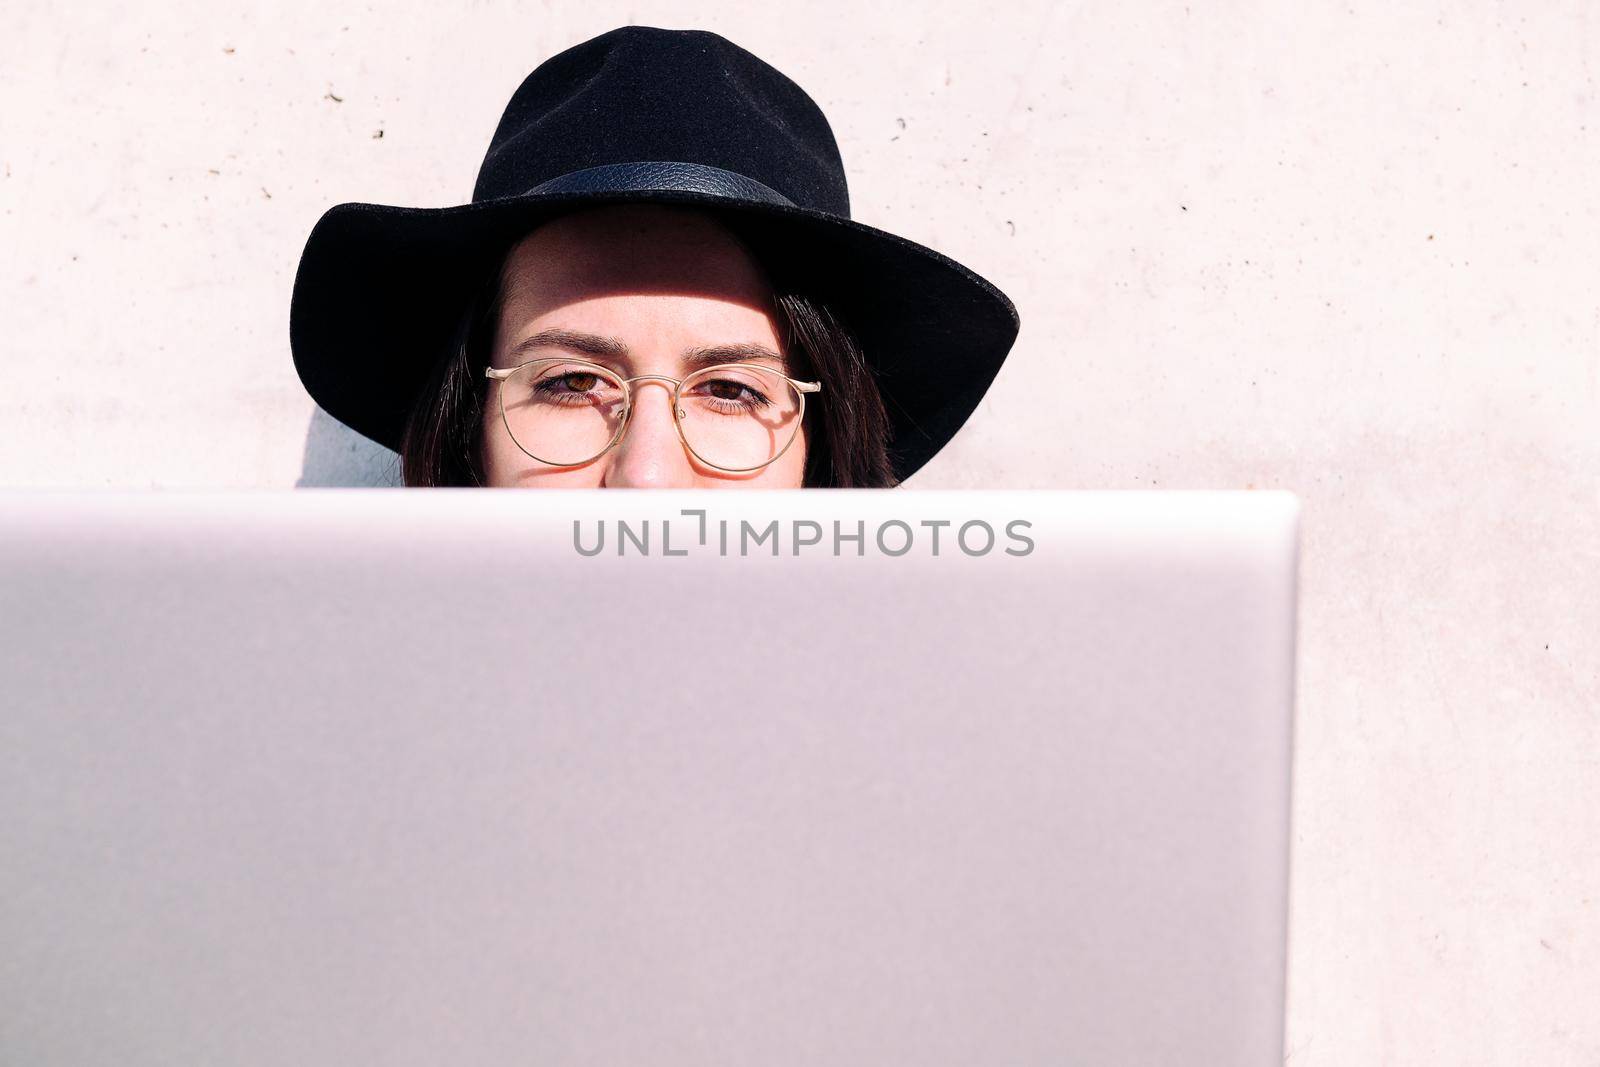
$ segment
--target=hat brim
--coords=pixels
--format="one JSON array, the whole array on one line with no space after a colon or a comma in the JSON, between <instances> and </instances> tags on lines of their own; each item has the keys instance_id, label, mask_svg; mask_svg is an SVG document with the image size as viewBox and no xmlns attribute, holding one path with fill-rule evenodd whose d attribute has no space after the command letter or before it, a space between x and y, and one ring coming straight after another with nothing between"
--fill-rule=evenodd
<instances>
[{"instance_id":1,"label":"hat brim","mask_svg":"<svg viewBox=\"0 0 1600 1067\"><path fill-rule=\"evenodd\" d=\"M890 459L900 481L923 466L952 438L976 408L1015 340L1020 322L1013 304L995 286L956 262L919 244L851 220L807 209L684 190L533 193L447 208L409 208L360 203L339 204L324 214L307 241L293 289L290 329L294 365L310 395L328 414L372 440L397 452L413 403L444 353L471 292L514 241L547 219L581 207L618 203L683 204L740 216L780 239L786 254L795 256L802 277L817 279L813 294L826 301L860 342L884 398L891 426Z\"/></svg>"}]
</instances>

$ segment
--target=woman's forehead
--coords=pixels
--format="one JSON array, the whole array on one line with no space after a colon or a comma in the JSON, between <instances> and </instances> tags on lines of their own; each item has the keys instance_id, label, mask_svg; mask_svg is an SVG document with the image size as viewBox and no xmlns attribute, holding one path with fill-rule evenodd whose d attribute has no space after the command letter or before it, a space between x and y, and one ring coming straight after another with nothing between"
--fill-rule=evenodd
<instances>
[{"instance_id":1,"label":"woman's forehead","mask_svg":"<svg viewBox=\"0 0 1600 1067\"><path fill-rule=\"evenodd\" d=\"M779 349L770 293L759 267L731 234L708 216L691 212L630 207L561 218L528 236L510 252L503 275L499 338L503 351L542 331L555 329L613 338L635 353L679 351L711 345L750 344Z\"/></svg>"},{"instance_id":2,"label":"woman's forehead","mask_svg":"<svg viewBox=\"0 0 1600 1067\"><path fill-rule=\"evenodd\" d=\"M521 305L522 314L536 314L551 307L611 296L684 295L768 309L772 294L760 267L732 233L707 213L655 205L620 205L560 217L538 228L518 242L508 255L501 276L502 306Z\"/></svg>"},{"instance_id":3,"label":"woman's forehead","mask_svg":"<svg viewBox=\"0 0 1600 1067\"><path fill-rule=\"evenodd\" d=\"M537 309L530 304L509 305L502 310L498 330L502 347L509 348L539 334L582 333L615 339L619 345L639 353L733 344L761 345L777 352L781 348L772 317L764 308L741 302L694 294L647 293L643 294L612 293L557 303Z\"/></svg>"}]
</instances>

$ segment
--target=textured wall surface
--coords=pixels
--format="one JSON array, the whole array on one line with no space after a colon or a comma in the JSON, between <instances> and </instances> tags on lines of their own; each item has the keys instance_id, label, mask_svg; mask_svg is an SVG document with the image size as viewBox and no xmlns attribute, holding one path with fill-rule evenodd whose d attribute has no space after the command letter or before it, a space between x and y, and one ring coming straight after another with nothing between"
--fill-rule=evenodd
<instances>
[{"instance_id":1,"label":"textured wall surface","mask_svg":"<svg viewBox=\"0 0 1600 1067\"><path fill-rule=\"evenodd\" d=\"M714 29L770 60L810 90L833 121L850 174L856 217L947 251L1007 289L1024 316L1019 347L967 430L911 486L1288 488L1305 500L1288 1054L1291 1064L1600 1063L1600 207L1600 12L1583 0L1530 3L819 4L279 3L52 4L12 0L0 21L0 485L265 486L392 483L393 459L314 411L288 361L286 307L302 241L324 208L344 200L439 206L464 201L505 98L538 59L625 22Z\"/></svg>"}]
</instances>

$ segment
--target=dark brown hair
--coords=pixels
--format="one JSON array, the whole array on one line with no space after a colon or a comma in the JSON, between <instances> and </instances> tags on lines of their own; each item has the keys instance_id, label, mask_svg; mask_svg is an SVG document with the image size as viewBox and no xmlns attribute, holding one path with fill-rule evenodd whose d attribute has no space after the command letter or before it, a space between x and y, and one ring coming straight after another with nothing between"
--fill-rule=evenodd
<instances>
[{"instance_id":1,"label":"dark brown hair","mask_svg":"<svg viewBox=\"0 0 1600 1067\"><path fill-rule=\"evenodd\" d=\"M771 257L757 257L771 283L781 344L796 376L820 379L824 388L806 405L805 422L807 456L802 483L808 487L886 487L895 484L888 452L888 421L880 391L857 341L826 303L809 295L789 279ZM503 260L474 291L440 360L409 414L400 450L404 484L411 487L483 486L480 445L489 381L485 377L504 290ZM734 233L749 250L746 235Z\"/></svg>"}]
</instances>

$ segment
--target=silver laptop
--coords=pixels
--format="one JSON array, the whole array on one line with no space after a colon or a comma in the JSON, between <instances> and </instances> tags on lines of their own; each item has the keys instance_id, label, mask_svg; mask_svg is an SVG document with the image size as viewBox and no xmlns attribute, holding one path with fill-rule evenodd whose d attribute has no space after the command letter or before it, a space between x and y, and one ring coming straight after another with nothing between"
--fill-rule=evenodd
<instances>
[{"instance_id":1,"label":"silver laptop","mask_svg":"<svg viewBox=\"0 0 1600 1067\"><path fill-rule=\"evenodd\" d=\"M1282 1055L1297 503L1286 493L301 491L216 493L0 493L0 1061L22 1064L1057 1065L1278 1064Z\"/></svg>"}]
</instances>

